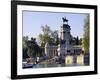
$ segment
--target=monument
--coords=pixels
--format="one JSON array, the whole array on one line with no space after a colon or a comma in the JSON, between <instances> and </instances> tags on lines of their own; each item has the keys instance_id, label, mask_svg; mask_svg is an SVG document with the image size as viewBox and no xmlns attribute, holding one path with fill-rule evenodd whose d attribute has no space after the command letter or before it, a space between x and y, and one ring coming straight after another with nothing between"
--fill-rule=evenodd
<instances>
[{"instance_id":1,"label":"monument","mask_svg":"<svg viewBox=\"0 0 100 80\"><path fill-rule=\"evenodd\" d=\"M67 17L63 17L62 19L63 23L60 27L60 36L58 41L59 41L57 45L51 45L50 47L50 43L47 42L45 45L45 54L48 55L52 55L52 57L56 55L57 56L61 56L64 55L62 56L68 55L67 52L70 51L70 53L75 53L76 51L76 54L78 50L81 50L81 47L78 46L77 48L76 43L76 38L71 35L71 28L69 24L68 23L68 19L65 18Z\"/></svg>"}]
</instances>

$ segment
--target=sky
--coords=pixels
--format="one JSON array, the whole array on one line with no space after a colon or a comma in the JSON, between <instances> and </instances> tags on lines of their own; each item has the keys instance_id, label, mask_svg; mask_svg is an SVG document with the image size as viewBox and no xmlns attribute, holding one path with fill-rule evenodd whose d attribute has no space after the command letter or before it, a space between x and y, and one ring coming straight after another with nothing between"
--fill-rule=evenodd
<instances>
[{"instance_id":1,"label":"sky","mask_svg":"<svg viewBox=\"0 0 100 80\"><path fill-rule=\"evenodd\" d=\"M59 34L60 32L60 26L63 24L62 17L67 17L65 18L69 20L68 23L70 25L71 29L71 35L74 37L79 36L79 38L82 38L83 34L84 27L83 29L84 24L84 20L88 14L76 13L69 13L65 12L67 13L55 12L57 13L53 12L38 12L34 11L36 12L32 11L23 11L23 36L28 36L29 38L32 37L37 38L40 33L42 33L42 31L41 26L45 26L46 24L51 27L49 28L54 31L54 30L58 30Z\"/></svg>"}]
</instances>

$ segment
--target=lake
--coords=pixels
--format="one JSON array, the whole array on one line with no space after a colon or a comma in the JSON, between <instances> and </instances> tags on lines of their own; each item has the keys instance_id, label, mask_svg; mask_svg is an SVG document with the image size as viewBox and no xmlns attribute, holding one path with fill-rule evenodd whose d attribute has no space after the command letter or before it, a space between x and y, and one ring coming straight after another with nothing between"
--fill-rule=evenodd
<instances>
[{"instance_id":1,"label":"lake","mask_svg":"<svg viewBox=\"0 0 100 80\"><path fill-rule=\"evenodd\" d=\"M63 64L36 64L35 66L34 64L32 68L44 68L57 67L67 67L70 66L68 67L73 66L85 66L83 65L73 64L69 65Z\"/></svg>"}]
</instances>

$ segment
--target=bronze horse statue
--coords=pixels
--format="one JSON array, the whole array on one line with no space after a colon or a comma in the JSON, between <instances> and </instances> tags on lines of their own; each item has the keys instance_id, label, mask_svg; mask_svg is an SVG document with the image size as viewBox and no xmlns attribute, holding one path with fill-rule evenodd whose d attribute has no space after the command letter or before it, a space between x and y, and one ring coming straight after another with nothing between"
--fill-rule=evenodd
<instances>
[{"instance_id":1,"label":"bronze horse statue","mask_svg":"<svg viewBox=\"0 0 100 80\"><path fill-rule=\"evenodd\" d=\"M69 21L65 18L67 17L64 17L62 18L63 22L67 22Z\"/></svg>"}]
</instances>

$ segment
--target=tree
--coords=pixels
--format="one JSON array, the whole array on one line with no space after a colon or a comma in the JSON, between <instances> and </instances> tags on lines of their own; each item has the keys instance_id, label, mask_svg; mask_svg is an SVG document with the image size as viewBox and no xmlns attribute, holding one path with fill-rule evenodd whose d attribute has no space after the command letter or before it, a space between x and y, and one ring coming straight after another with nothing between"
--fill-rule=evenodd
<instances>
[{"instance_id":1,"label":"tree","mask_svg":"<svg viewBox=\"0 0 100 80\"><path fill-rule=\"evenodd\" d=\"M40 34L39 35L39 43L40 43L43 48L45 44L45 43L49 41L50 37L50 35L51 31L49 26L47 25L43 26L41 26L42 32L44 33Z\"/></svg>"},{"instance_id":2,"label":"tree","mask_svg":"<svg viewBox=\"0 0 100 80\"><path fill-rule=\"evenodd\" d=\"M51 31L51 34L52 42L57 42L58 40L58 31L56 29L55 31Z\"/></svg>"},{"instance_id":3,"label":"tree","mask_svg":"<svg viewBox=\"0 0 100 80\"><path fill-rule=\"evenodd\" d=\"M77 35L76 40L76 45L79 45L79 39Z\"/></svg>"},{"instance_id":4,"label":"tree","mask_svg":"<svg viewBox=\"0 0 100 80\"><path fill-rule=\"evenodd\" d=\"M51 30L49 26L47 25L43 26L41 26L43 33L44 34L49 36L51 34Z\"/></svg>"},{"instance_id":5,"label":"tree","mask_svg":"<svg viewBox=\"0 0 100 80\"><path fill-rule=\"evenodd\" d=\"M28 36L25 37L24 35L22 40L23 52L23 59L25 59L29 57L27 53L27 49L28 51L27 47L28 48L27 46Z\"/></svg>"},{"instance_id":6,"label":"tree","mask_svg":"<svg viewBox=\"0 0 100 80\"><path fill-rule=\"evenodd\" d=\"M36 39L35 38L31 38L31 40L29 40L27 45L28 47L28 52L27 53L29 57L37 57L38 55L38 57L42 56L42 52L41 49L36 42Z\"/></svg>"},{"instance_id":7,"label":"tree","mask_svg":"<svg viewBox=\"0 0 100 80\"><path fill-rule=\"evenodd\" d=\"M23 48L27 48L27 46L28 36L23 36L22 42Z\"/></svg>"},{"instance_id":8,"label":"tree","mask_svg":"<svg viewBox=\"0 0 100 80\"><path fill-rule=\"evenodd\" d=\"M55 31L51 31L51 37L55 39L58 35L58 31L56 29Z\"/></svg>"},{"instance_id":9,"label":"tree","mask_svg":"<svg viewBox=\"0 0 100 80\"><path fill-rule=\"evenodd\" d=\"M79 45L82 45L82 38L80 38L79 43Z\"/></svg>"},{"instance_id":10,"label":"tree","mask_svg":"<svg viewBox=\"0 0 100 80\"><path fill-rule=\"evenodd\" d=\"M85 53L89 53L89 44L90 36L89 35L90 31L90 27L89 23L90 25L89 20L89 15L88 15L85 20L84 27L84 31L83 44L84 49Z\"/></svg>"},{"instance_id":11,"label":"tree","mask_svg":"<svg viewBox=\"0 0 100 80\"><path fill-rule=\"evenodd\" d=\"M43 26L40 28L42 28L42 32L44 33L39 34L39 43L40 43L43 48L47 42L52 43L54 43L55 42L57 37L58 37L58 31L57 30L53 31L52 31L48 25Z\"/></svg>"},{"instance_id":12,"label":"tree","mask_svg":"<svg viewBox=\"0 0 100 80\"><path fill-rule=\"evenodd\" d=\"M27 36L25 37L24 35L23 40L23 59L25 59L29 57L30 57L30 58L39 56L39 57L43 55L42 53L42 49L40 47L37 43L35 38L31 38L31 41L30 39L29 41Z\"/></svg>"},{"instance_id":13,"label":"tree","mask_svg":"<svg viewBox=\"0 0 100 80\"><path fill-rule=\"evenodd\" d=\"M32 58L34 55L35 57L35 52L34 47L35 49L34 43L35 45L35 41L32 37L31 40L28 40L27 45L28 52L27 50L27 52L28 56Z\"/></svg>"},{"instance_id":14,"label":"tree","mask_svg":"<svg viewBox=\"0 0 100 80\"><path fill-rule=\"evenodd\" d=\"M49 42L50 38L51 37L45 34L39 34L39 41L42 47L44 46L46 42Z\"/></svg>"}]
</instances>

